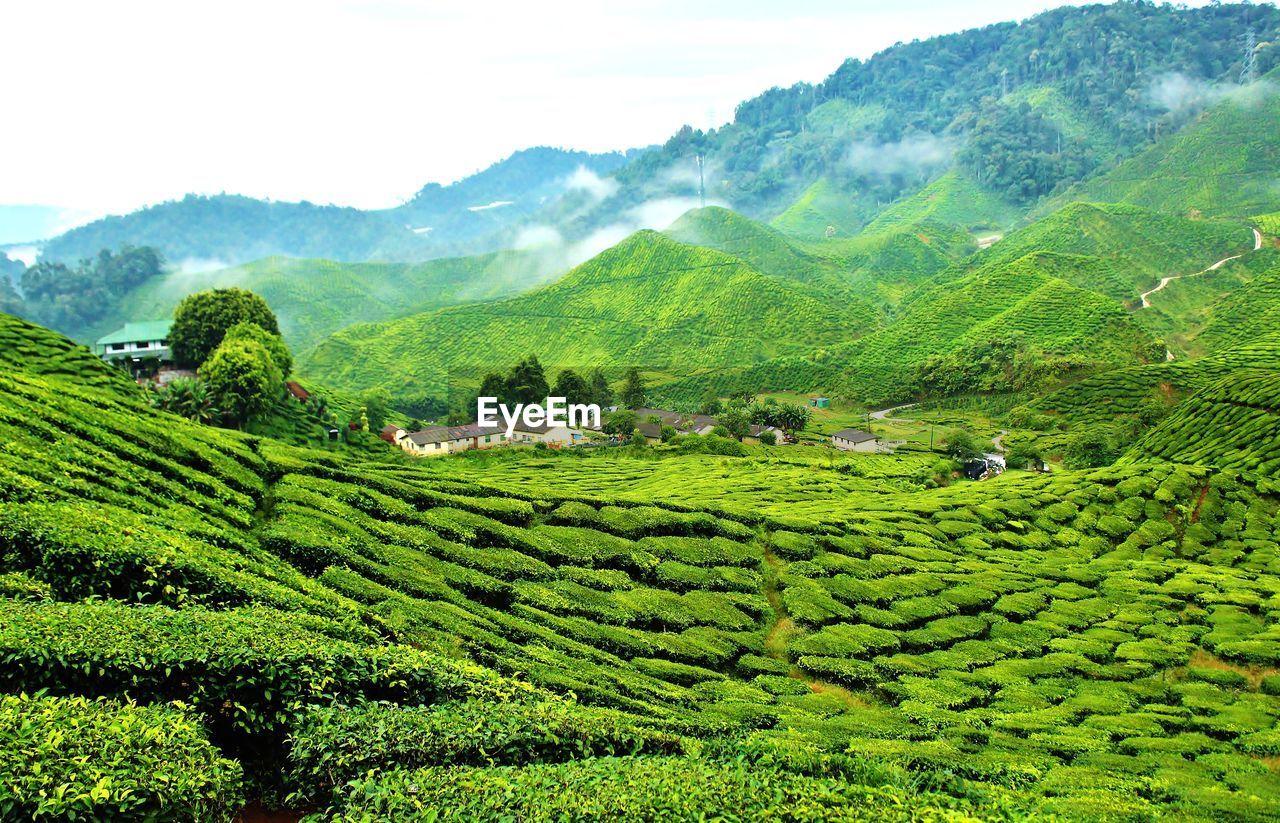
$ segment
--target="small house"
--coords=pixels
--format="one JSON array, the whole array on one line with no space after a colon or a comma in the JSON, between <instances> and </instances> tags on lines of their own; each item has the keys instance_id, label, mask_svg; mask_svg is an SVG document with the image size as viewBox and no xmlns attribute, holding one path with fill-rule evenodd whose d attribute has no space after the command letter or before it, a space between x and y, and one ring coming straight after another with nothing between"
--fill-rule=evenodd
<instances>
[{"instance_id":1,"label":"small house","mask_svg":"<svg viewBox=\"0 0 1280 823\"><path fill-rule=\"evenodd\" d=\"M285 383L286 389L290 395L296 399L301 403L306 403L310 397L310 393L298 383L296 381L290 380Z\"/></svg>"},{"instance_id":2,"label":"small house","mask_svg":"<svg viewBox=\"0 0 1280 823\"><path fill-rule=\"evenodd\" d=\"M544 423L534 426L528 425L521 420L516 423L513 430L512 443L532 443L541 442L557 447L580 444L585 439L582 431L563 425L551 425Z\"/></svg>"},{"instance_id":3,"label":"small house","mask_svg":"<svg viewBox=\"0 0 1280 823\"><path fill-rule=\"evenodd\" d=\"M831 443L837 448L845 451L866 452L876 452L878 447L878 442L874 435L866 431L850 428L845 428L831 435Z\"/></svg>"},{"instance_id":4,"label":"small house","mask_svg":"<svg viewBox=\"0 0 1280 823\"><path fill-rule=\"evenodd\" d=\"M381 429L379 435L380 439L395 445L399 445L401 439L403 439L407 434L404 429L393 424L388 424Z\"/></svg>"},{"instance_id":5,"label":"small house","mask_svg":"<svg viewBox=\"0 0 1280 823\"><path fill-rule=\"evenodd\" d=\"M830 402L829 398L819 396L810 398L810 406L815 408L826 409L830 407Z\"/></svg>"},{"instance_id":6,"label":"small house","mask_svg":"<svg viewBox=\"0 0 1280 823\"><path fill-rule=\"evenodd\" d=\"M507 440L504 430L496 426L486 427L473 423L462 426L435 426L405 435L398 441L401 448L409 454L423 456L441 456L473 449L486 449L505 444Z\"/></svg>"},{"instance_id":7,"label":"small house","mask_svg":"<svg viewBox=\"0 0 1280 823\"><path fill-rule=\"evenodd\" d=\"M136 361L152 358L164 362L173 360L169 342L169 333L172 321L166 320L159 321L129 322L122 327L98 339L94 346L95 353L104 360L113 361L121 360Z\"/></svg>"}]
</instances>

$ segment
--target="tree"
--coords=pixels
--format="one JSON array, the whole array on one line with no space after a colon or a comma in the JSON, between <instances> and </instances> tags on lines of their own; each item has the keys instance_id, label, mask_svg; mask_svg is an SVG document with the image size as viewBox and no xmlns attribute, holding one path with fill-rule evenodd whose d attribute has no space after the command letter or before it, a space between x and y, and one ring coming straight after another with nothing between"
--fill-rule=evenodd
<instances>
[{"instance_id":1,"label":"tree","mask_svg":"<svg viewBox=\"0 0 1280 823\"><path fill-rule=\"evenodd\" d=\"M759 440L761 444L771 446L776 445L776 436L774 432L766 430L760 433Z\"/></svg>"},{"instance_id":2,"label":"tree","mask_svg":"<svg viewBox=\"0 0 1280 823\"><path fill-rule=\"evenodd\" d=\"M646 400L646 388L638 368L632 367L627 370L620 396L621 405L626 408L633 409L644 407Z\"/></svg>"},{"instance_id":3,"label":"tree","mask_svg":"<svg viewBox=\"0 0 1280 823\"><path fill-rule=\"evenodd\" d=\"M603 424L602 430L606 433L629 437L636 428L637 418L634 412L626 410L619 410L609 415Z\"/></svg>"},{"instance_id":4,"label":"tree","mask_svg":"<svg viewBox=\"0 0 1280 823\"><path fill-rule=\"evenodd\" d=\"M551 395L566 398L568 403L592 403L592 390L587 381L571 369L564 369L558 375Z\"/></svg>"},{"instance_id":5,"label":"tree","mask_svg":"<svg viewBox=\"0 0 1280 823\"><path fill-rule=\"evenodd\" d=\"M200 368L199 375L218 400L220 407L239 426L270 408L282 391L282 378L266 348L254 341L230 341L218 347Z\"/></svg>"},{"instance_id":6,"label":"tree","mask_svg":"<svg viewBox=\"0 0 1280 823\"><path fill-rule=\"evenodd\" d=\"M507 379L507 402L526 404L544 403L549 393L549 386L542 367L536 356L532 355L515 365Z\"/></svg>"},{"instance_id":7,"label":"tree","mask_svg":"<svg viewBox=\"0 0 1280 823\"><path fill-rule=\"evenodd\" d=\"M960 461L965 461L979 457L983 452L974 436L967 429L958 428L950 431L945 435L942 442L950 456L954 459Z\"/></svg>"},{"instance_id":8,"label":"tree","mask_svg":"<svg viewBox=\"0 0 1280 823\"><path fill-rule=\"evenodd\" d=\"M274 363L283 377L287 377L291 372L292 366L292 355L280 335L271 333L259 325L249 322L241 322L227 329L222 341L232 340L237 341L250 341L258 343L268 350Z\"/></svg>"},{"instance_id":9,"label":"tree","mask_svg":"<svg viewBox=\"0 0 1280 823\"><path fill-rule=\"evenodd\" d=\"M384 389L371 389L361 394L361 400L370 430L380 431L386 423L390 398L388 392Z\"/></svg>"},{"instance_id":10,"label":"tree","mask_svg":"<svg viewBox=\"0 0 1280 823\"><path fill-rule=\"evenodd\" d=\"M175 360L181 364L198 366L204 363L222 342L228 330L240 323L251 323L275 335L279 334L277 319L264 299L248 290L236 288L206 290L187 296L176 307L170 334L170 341Z\"/></svg>"},{"instance_id":11,"label":"tree","mask_svg":"<svg viewBox=\"0 0 1280 823\"><path fill-rule=\"evenodd\" d=\"M212 424L220 418L221 412L217 407L213 393L205 383L197 378L178 378L166 385L155 389L151 398L152 405L157 408L174 413L199 423Z\"/></svg>"},{"instance_id":12,"label":"tree","mask_svg":"<svg viewBox=\"0 0 1280 823\"><path fill-rule=\"evenodd\" d=\"M708 388L704 393L699 408L699 414L715 416L723 411L723 404L713 389Z\"/></svg>"},{"instance_id":13,"label":"tree","mask_svg":"<svg viewBox=\"0 0 1280 823\"><path fill-rule=\"evenodd\" d=\"M724 428L731 436L740 441L750 432L751 421L746 410L741 408L730 408L717 418L718 425Z\"/></svg>"},{"instance_id":14,"label":"tree","mask_svg":"<svg viewBox=\"0 0 1280 823\"><path fill-rule=\"evenodd\" d=\"M590 401L604 408L613 404L613 393L601 368L595 367L588 378L590 389Z\"/></svg>"},{"instance_id":15,"label":"tree","mask_svg":"<svg viewBox=\"0 0 1280 823\"><path fill-rule=\"evenodd\" d=\"M679 433L674 427L667 425L660 426L660 439L662 443L667 443L673 440Z\"/></svg>"},{"instance_id":16,"label":"tree","mask_svg":"<svg viewBox=\"0 0 1280 823\"><path fill-rule=\"evenodd\" d=\"M1119 449L1112 432L1107 428L1099 426L1079 430L1069 438L1063 451L1064 465L1069 469L1092 468L1110 465L1118 455Z\"/></svg>"},{"instance_id":17,"label":"tree","mask_svg":"<svg viewBox=\"0 0 1280 823\"><path fill-rule=\"evenodd\" d=\"M478 396L481 397L495 397L499 403L507 403L507 381L505 377L499 373L491 372L484 376Z\"/></svg>"}]
</instances>

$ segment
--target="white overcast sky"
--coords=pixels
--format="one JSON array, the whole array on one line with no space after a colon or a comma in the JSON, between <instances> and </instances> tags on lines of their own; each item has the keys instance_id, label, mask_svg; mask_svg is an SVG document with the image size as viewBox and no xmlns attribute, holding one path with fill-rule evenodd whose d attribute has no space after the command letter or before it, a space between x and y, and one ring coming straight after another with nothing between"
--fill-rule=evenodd
<instances>
[{"instance_id":1,"label":"white overcast sky","mask_svg":"<svg viewBox=\"0 0 1280 823\"><path fill-rule=\"evenodd\" d=\"M735 104L771 86L823 79L848 56L865 57L894 43L1026 16L1064 3L1051 0L843 0L760 2L749 0L610 2L427 2L423 0L5 0L0 5L0 72L4 115L0 133L0 203L52 205L95 213L121 212L191 192L221 192L374 208L395 205L428 181L451 182L526 146L547 145L601 151L661 142L686 122L702 128L729 120Z\"/></svg>"}]
</instances>

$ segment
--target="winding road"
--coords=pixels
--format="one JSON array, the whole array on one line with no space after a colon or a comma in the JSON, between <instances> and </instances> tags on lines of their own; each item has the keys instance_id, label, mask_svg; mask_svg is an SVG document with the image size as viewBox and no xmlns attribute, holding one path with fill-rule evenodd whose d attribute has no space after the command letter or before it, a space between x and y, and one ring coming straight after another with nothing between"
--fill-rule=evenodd
<instances>
[{"instance_id":1,"label":"winding road","mask_svg":"<svg viewBox=\"0 0 1280 823\"><path fill-rule=\"evenodd\" d=\"M919 404L913 402L875 411L869 412L869 417L873 420L885 420L894 412L913 407Z\"/></svg>"},{"instance_id":2,"label":"winding road","mask_svg":"<svg viewBox=\"0 0 1280 823\"><path fill-rule=\"evenodd\" d=\"M1170 276L1162 278L1157 286L1150 290L1141 294L1141 308L1148 308L1152 305L1149 300L1149 296L1164 289L1169 283L1175 280L1202 275L1216 270L1228 262L1238 259L1249 252L1245 252L1222 259L1202 271L1184 275ZM1253 251L1261 250L1263 242L1263 236L1257 228L1253 228L1255 243Z\"/></svg>"}]
</instances>

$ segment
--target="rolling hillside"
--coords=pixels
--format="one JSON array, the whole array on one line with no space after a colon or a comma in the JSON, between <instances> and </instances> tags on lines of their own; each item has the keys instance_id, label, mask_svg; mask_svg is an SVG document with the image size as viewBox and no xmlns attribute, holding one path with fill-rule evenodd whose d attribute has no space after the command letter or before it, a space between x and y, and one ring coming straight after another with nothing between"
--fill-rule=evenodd
<instances>
[{"instance_id":1,"label":"rolling hillside","mask_svg":"<svg viewBox=\"0 0 1280 823\"><path fill-rule=\"evenodd\" d=\"M1273 770L1279 653L1274 604L1280 503L1272 482L1208 468L1145 463L908 492L852 488L806 517L633 500L534 480L508 492L449 471L456 461L364 460L350 453L301 449L189 422L146 408L134 387L110 382L102 365L85 355L73 372L36 374L18 357L0 379L0 711L2 796L15 816L233 819L249 797L342 819L399 819L433 813L549 821L618 813L645 819L686 819L713 807L740 820L856 821L1048 816L1268 820L1280 810ZM59 336L0 315L0 335L31 351L76 351ZM715 485L745 457L684 464L681 484ZM756 473L760 501L794 493L803 476ZM580 459L534 456L544 473L573 472ZM664 460L643 458L644 472L665 473Z\"/></svg>"},{"instance_id":2,"label":"rolling hillside","mask_svg":"<svg viewBox=\"0 0 1280 823\"><path fill-rule=\"evenodd\" d=\"M1205 465L1249 471L1272 477L1280 476L1280 371L1273 369L1238 369L1205 387L1178 405L1170 415L1135 444L1125 456L1126 461L1152 460Z\"/></svg>"},{"instance_id":3,"label":"rolling hillside","mask_svg":"<svg viewBox=\"0 0 1280 823\"><path fill-rule=\"evenodd\" d=\"M296 353L306 352L330 334L352 324L385 320L459 303L492 299L527 291L561 274L557 263L532 252L504 252L471 257L439 259L422 263L345 263L329 260L272 257L233 268L195 273L172 272L133 291L122 303L119 316L103 322L109 326L125 318L158 318L170 316L177 303L188 294L209 288L234 286L248 289L264 297L278 316L282 335ZM89 340L111 328L92 330L84 336Z\"/></svg>"},{"instance_id":4,"label":"rolling hillside","mask_svg":"<svg viewBox=\"0 0 1280 823\"><path fill-rule=\"evenodd\" d=\"M1280 194L1275 185L1275 169L1280 163L1280 147L1275 139L1275 124L1280 118L1280 76L1273 72L1251 88L1240 89L1181 131L1163 139L1113 169L1067 193L1064 198L1128 203L1166 212L1185 215L1191 213L1240 218L1276 210L1280 203Z\"/></svg>"},{"instance_id":5,"label":"rolling hillside","mask_svg":"<svg viewBox=\"0 0 1280 823\"><path fill-rule=\"evenodd\" d=\"M795 283L767 276L740 259L718 251L685 245L653 232L641 232L578 267L557 282L520 297L492 303L455 307L386 323L351 327L324 341L303 363L301 371L340 388L383 386L399 396L443 396L450 378L474 379L534 352L550 368L600 366L615 370L634 365L651 371L689 374L765 360L789 352L800 352L855 336L875 322L875 314L866 306L830 304L811 296Z\"/></svg>"},{"instance_id":6,"label":"rolling hillside","mask_svg":"<svg viewBox=\"0 0 1280 823\"><path fill-rule=\"evenodd\" d=\"M1096 271L1085 271L1079 284L1094 288L1119 301L1133 300L1139 292L1155 285L1163 276L1197 273L1218 260L1253 248L1253 235L1246 222L1195 220L1128 205L1107 203L1072 203L1010 234L970 259L968 268L981 267L993 269L1032 254L1051 253L1094 257L1110 262L1111 276L1099 277Z\"/></svg>"}]
</instances>

